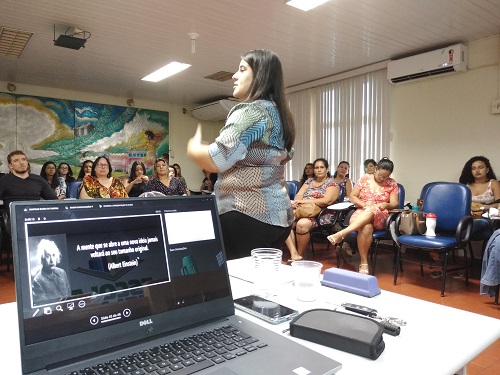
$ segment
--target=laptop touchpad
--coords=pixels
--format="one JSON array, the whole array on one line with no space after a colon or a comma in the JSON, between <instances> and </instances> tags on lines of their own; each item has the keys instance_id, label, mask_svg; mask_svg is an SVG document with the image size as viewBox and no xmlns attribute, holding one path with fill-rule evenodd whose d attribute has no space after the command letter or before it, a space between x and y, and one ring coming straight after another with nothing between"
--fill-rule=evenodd
<instances>
[{"instance_id":1,"label":"laptop touchpad","mask_svg":"<svg viewBox=\"0 0 500 375\"><path fill-rule=\"evenodd\" d=\"M221 367L223 368L219 368L213 369L214 370L208 372L207 375L237 375L237 373L233 372L233 371L226 367Z\"/></svg>"}]
</instances>

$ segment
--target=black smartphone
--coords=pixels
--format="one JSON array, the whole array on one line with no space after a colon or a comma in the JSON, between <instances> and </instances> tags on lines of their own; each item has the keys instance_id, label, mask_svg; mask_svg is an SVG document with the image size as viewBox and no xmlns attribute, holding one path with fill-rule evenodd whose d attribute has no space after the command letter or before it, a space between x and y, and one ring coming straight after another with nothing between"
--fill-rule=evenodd
<instances>
[{"instance_id":1,"label":"black smartphone","mask_svg":"<svg viewBox=\"0 0 500 375\"><path fill-rule=\"evenodd\" d=\"M298 311L288 307L255 295L249 295L251 296L242 297L234 300L235 307L250 314L262 319L272 324L278 324L290 320L298 314Z\"/></svg>"}]
</instances>

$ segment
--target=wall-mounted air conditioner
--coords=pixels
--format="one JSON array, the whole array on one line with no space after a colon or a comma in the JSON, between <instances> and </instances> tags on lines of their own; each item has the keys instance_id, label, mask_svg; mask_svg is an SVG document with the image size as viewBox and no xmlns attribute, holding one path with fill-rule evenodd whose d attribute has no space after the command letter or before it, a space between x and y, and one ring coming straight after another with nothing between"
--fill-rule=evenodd
<instances>
[{"instance_id":1,"label":"wall-mounted air conditioner","mask_svg":"<svg viewBox=\"0 0 500 375\"><path fill-rule=\"evenodd\" d=\"M229 98L220 100L197 107L190 110L193 116L197 118L197 119L211 121L225 120L229 112L239 101L233 98Z\"/></svg>"},{"instance_id":2,"label":"wall-mounted air conditioner","mask_svg":"<svg viewBox=\"0 0 500 375\"><path fill-rule=\"evenodd\" d=\"M463 44L456 44L451 46L428 52L396 60L389 61L387 69L388 78L391 82L396 84L413 80L450 73L458 72L467 70L467 47Z\"/></svg>"}]
</instances>

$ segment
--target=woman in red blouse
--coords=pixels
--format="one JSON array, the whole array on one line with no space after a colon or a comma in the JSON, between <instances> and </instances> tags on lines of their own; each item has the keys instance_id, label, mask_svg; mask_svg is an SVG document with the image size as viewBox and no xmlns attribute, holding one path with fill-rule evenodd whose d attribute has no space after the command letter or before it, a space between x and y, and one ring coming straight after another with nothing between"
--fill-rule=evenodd
<instances>
[{"instance_id":1,"label":"woman in red blouse","mask_svg":"<svg viewBox=\"0 0 500 375\"><path fill-rule=\"evenodd\" d=\"M352 216L348 227L328 237L328 240L334 245L338 243L348 234L358 230L357 243L360 254L360 259L359 272L365 274L369 274L368 255L369 250L372 243L372 236L374 228L378 230L384 229L385 222L389 214L389 210L397 208L399 203L399 189L395 179L389 178L394 168L393 162L387 158L383 158L378 163L374 174L367 174L360 178L354 187L349 197L350 201L358 207Z\"/></svg>"}]
</instances>

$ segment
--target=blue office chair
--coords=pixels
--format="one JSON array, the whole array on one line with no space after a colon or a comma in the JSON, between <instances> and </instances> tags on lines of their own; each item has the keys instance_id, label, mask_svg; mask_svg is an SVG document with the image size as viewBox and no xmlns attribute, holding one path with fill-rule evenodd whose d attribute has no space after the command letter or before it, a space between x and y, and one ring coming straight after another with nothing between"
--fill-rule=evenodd
<instances>
[{"instance_id":1,"label":"blue office chair","mask_svg":"<svg viewBox=\"0 0 500 375\"><path fill-rule=\"evenodd\" d=\"M444 181L437 181L435 182L431 182L427 183L423 186L420 194L420 198L419 201L421 201L416 203L422 203L425 199L425 197L430 187L438 183L448 183Z\"/></svg>"},{"instance_id":2,"label":"blue office chair","mask_svg":"<svg viewBox=\"0 0 500 375\"><path fill-rule=\"evenodd\" d=\"M471 206L471 193L468 187L459 183L436 183L428 188L423 204L423 212L433 212L437 216L436 231L437 236L433 237L422 235L400 235L399 226L400 217L390 224L391 235L397 247L396 264L398 265L403 261L420 263L421 273L423 277L423 262L420 251L434 251L443 253L442 263L439 267L442 271L441 296L444 296L446 277L448 272L461 269L465 270L466 285L468 285L468 264L466 247L468 243L472 227ZM448 269L448 255L451 250L464 249L464 266ZM419 262L403 258L403 253L408 248L416 248L419 254ZM394 286L397 282L399 267L396 265L394 275Z\"/></svg>"},{"instance_id":3,"label":"blue office chair","mask_svg":"<svg viewBox=\"0 0 500 375\"><path fill-rule=\"evenodd\" d=\"M75 182L71 182L67 187L67 198L78 199L79 197L80 187L82 183L82 181L73 181Z\"/></svg>"},{"instance_id":4,"label":"blue office chair","mask_svg":"<svg viewBox=\"0 0 500 375\"><path fill-rule=\"evenodd\" d=\"M372 275L374 275L377 261L377 256L379 251L379 247L380 241L385 240L391 240L392 238L389 231L389 224L396 219L396 213L391 213L388 217L385 224L385 228L382 230L374 230L372 236L373 240L370 251L370 257L372 265L370 267ZM405 205L405 190L404 186L398 183L399 193L398 209L403 209ZM349 224L350 217L357 207L353 206L350 211L345 213L345 215L342 220L342 225L345 229ZM342 255L342 245L344 241L343 239L339 245L339 250L337 253L337 268L339 268L341 263ZM346 238L357 238L358 233L357 231L351 233L346 236Z\"/></svg>"},{"instance_id":5,"label":"blue office chair","mask_svg":"<svg viewBox=\"0 0 500 375\"><path fill-rule=\"evenodd\" d=\"M290 180L292 181L286 181L288 188L288 193L291 201L292 200L293 200L296 194L298 193L299 189L299 182L295 180Z\"/></svg>"}]
</instances>

